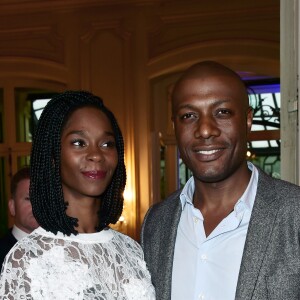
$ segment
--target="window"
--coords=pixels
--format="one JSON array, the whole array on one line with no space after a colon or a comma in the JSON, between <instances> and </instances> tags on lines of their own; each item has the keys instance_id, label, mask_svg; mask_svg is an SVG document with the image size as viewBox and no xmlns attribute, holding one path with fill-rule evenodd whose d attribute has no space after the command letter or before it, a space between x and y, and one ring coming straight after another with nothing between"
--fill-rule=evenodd
<instances>
[{"instance_id":1,"label":"window","mask_svg":"<svg viewBox=\"0 0 300 300\"><path fill-rule=\"evenodd\" d=\"M2 236L13 223L13 219L8 212L8 200L10 196L10 183L12 175L19 169L25 165L30 165L30 156L32 137L40 112L43 108L45 101L39 99L51 98L55 93L46 89L24 87L13 88L15 87L5 87L0 89L0 236Z\"/></svg>"},{"instance_id":2,"label":"window","mask_svg":"<svg viewBox=\"0 0 300 300\"><path fill-rule=\"evenodd\" d=\"M247 152L248 159L261 168L267 173L273 177L280 178L280 87L279 80L271 80L269 81L254 81L246 82L249 94L249 102L253 109L253 118L252 133L251 133L248 145L248 154Z\"/></svg>"},{"instance_id":3,"label":"window","mask_svg":"<svg viewBox=\"0 0 300 300\"><path fill-rule=\"evenodd\" d=\"M45 90L30 88L16 88L15 91L15 106L16 114L17 142L32 142L32 135L37 122L43 109L47 103L54 94L53 92L45 91Z\"/></svg>"}]
</instances>

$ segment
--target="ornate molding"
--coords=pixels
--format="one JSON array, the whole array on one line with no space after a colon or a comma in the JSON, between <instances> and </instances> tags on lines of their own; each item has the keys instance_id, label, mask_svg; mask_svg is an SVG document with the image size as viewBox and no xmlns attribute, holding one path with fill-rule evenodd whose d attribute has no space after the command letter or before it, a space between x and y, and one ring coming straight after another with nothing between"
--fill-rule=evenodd
<instances>
[{"instance_id":1,"label":"ornate molding","mask_svg":"<svg viewBox=\"0 0 300 300\"><path fill-rule=\"evenodd\" d=\"M64 63L64 41L62 37L58 36L54 27L48 26L32 26L30 27L24 27L14 28L0 29L0 56L28 57L53 61L59 63Z\"/></svg>"}]
</instances>

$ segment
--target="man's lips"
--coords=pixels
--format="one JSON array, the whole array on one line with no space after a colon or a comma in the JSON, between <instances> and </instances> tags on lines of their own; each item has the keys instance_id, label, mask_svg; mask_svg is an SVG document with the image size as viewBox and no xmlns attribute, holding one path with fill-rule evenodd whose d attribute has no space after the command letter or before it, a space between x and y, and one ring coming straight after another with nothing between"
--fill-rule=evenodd
<instances>
[{"instance_id":1,"label":"man's lips","mask_svg":"<svg viewBox=\"0 0 300 300\"><path fill-rule=\"evenodd\" d=\"M197 158L201 161L202 161L206 162L215 160L219 158L222 154L224 150L224 147L212 147L207 149L203 148L199 149L194 149L194 151L197 155Z\"/></svg>"},{"instance_id":2,"label":"man's lips","mask_svg":"<svg viewBox=\"0 0 300 300\"><path fill-rule=\"evenodd\" d=\"M105 177L107 173L106 171L85 171L81 173L86 177L89 177L87 178L98 180L96 179L101 179L105 178Z\"/></svg>"},{"instance_id":3,"label":"man's lips","mask_svg":"<svg viewBox=\"0 0 300 300\"><path fill-rule=\"evenodd\" d=\"M222 150L220 149L213 149L211 150L201 150L197 151L197 153L205 155L211 155L220 151Z\"/></svg>"}]
</instances>

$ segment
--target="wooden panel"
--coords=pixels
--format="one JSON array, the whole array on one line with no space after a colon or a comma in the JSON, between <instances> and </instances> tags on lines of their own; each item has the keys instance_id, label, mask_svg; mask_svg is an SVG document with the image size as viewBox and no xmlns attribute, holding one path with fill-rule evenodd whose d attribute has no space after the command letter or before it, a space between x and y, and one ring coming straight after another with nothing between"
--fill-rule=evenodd
<instances>
[{"instance_id":1,"label":"wooden panel","mask_svg":"<svg viewBox=\"0 0 300 300\"><path fill-rule=\"evenodd\" d=\"M64 45L63 38L57 35L54 28L50 26L32 26L28 27L28 25L17 28L12 28L0 29L0 56L32 57L36 59L40 58L41 59L49 60L61 63L64 61Z\"/></svg>"},{"instance_id":2,"label":"wooden panel","mask_svg":"<svg viewBox=\"0 0 300 300\"><path fill-rule=\"evenodd\" d=\"M171 1L163 5L159 13L160 19L160 23L156 22L156 27L149 37L149 57L151 58L174 49L179 49L187 45L191 45L199 43L206 43L210 41L222 40L225 41L242 40L246 41L253 40L261 40L275 41L279 44L279 30L280 0L267 0L254 3L254 1L225 1L212 0L208 1L191 2L193 1L175 2Z\"/></svg>"},{"instance_id":3,"label":"wooden panel","mask_svg":"<svg viewBox=\"0 0 300 300\"><path fill-rule=\"evenodd\" d=\"M118 119L121 127L124 128L126 115L124 115L125 111L124 94L125 89L124 85L125 65L124 56L126 45L125 46L126 40L122 35L117 34L118 24L117 22L111 21L111 22L91 24L90 30L81 37L81 75L83 88L92 91L103 99L105 104L112 110Z\"/></svg>"},{"instance_id":4,"label":"wooden panel","mask_svg":"<svg viewBox=\"0 0 300 300\"><path fill-rule=\"evenodd\" d=\"M268 140L280 140L280 130L270 130L266 131L252 131L249 136L249 141L253 141Z\"/></svg>"}]
</instances>

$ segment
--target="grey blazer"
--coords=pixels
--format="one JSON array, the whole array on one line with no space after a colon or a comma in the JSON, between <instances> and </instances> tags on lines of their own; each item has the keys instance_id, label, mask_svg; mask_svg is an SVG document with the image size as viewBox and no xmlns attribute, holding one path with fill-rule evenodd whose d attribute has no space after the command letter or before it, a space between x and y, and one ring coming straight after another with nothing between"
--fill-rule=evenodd
<instances>
[{"instance_id":1,"label":"grey blazer","mask_svg":"<svg viewBox=\"0 0 300 300\"><path fill-rule=\"evenodd\" d=\"M239 275L235 299L242 300L255 299L264 300L268 299L277 300L300 300L300 246L299 242L300 234L300 187L284 181L272 178L259 170L258 188L246 239ZM142 228L141 237L141 243L144 250L146 262L152 277L158 300L171 300L171 289L172 271L174 251L177 229L182 209L179 197L180 189L160 203L151 207L146 214Z\"/></svg>"}]
</instances>

